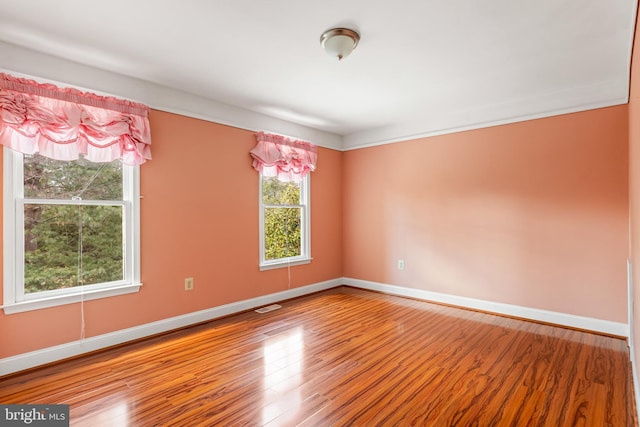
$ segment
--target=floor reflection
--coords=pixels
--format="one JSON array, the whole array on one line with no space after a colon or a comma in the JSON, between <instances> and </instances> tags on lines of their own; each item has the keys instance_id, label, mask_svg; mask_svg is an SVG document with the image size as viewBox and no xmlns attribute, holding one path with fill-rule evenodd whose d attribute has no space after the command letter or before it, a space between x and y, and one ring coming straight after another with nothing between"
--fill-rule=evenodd
<instances>
[{"instance_id":1,"label":"floor reflection","mask_svg":"<svg viewBox=\"0 0 640 427\"><path fill-rule=\"evenodd\" d=\"M127 402L124 400L118 400L105 406L104 402L100 405L91 405L95 407L90 413L74 418L72 410L71 425L79 427L83 426L100 427L104 426L105 427L126 427L131 425L129 421L129 411Z\"/></svg>"},{"instance_id":2,"label":"floor reflection","mask_svg":"<svg viewBox=\"0 0 640 427\"><path fill-rule=\"evenodd\" d=\"M299 327L286 332L268 340L264 347L264 393L262 415L262 425L272 422L276 424L286 423L294 417L301 404L301 395L299 387L301 385L304 353L303 330Z\"/></svg>"}]
</instances>

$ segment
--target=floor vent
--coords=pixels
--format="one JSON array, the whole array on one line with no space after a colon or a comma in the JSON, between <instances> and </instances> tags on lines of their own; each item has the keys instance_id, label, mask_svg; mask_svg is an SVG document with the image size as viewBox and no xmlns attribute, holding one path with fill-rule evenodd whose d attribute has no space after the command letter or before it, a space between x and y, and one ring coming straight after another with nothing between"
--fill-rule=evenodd
<instances>
[{"instance_id":1,"label":"floor vent","mask_svg":"<svg viewBox=\"0 0 640 427\"><path fill-rule=\"evenodd\" d=\"M281 306L277 304L273 304L273 305L266 306L255 310L255 312L260 313L265 313L276 310L281 308Z\"/></svg>"}]
</instances>

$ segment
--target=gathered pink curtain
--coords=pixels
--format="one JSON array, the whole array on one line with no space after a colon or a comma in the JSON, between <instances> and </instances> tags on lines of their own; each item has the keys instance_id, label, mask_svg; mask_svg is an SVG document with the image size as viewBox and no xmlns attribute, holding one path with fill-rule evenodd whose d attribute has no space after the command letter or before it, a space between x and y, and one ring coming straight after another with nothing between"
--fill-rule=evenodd
<instances>
[{"instance_id":1,"label":"gathered pink curtain","mask_svg":"<svg viewBox=\"0 0 640 427\"><path fill-rule=\"evenodd\" d=\"M253 159L253 167L259 172L268 177L277 177L279 181L288 182L298 182L305 177L308 172L315 170L317 159L317 146L308 142L292 139L279 135L260 132L256 134L257 145L249 152Z\"/></svg>"},{"instance_id":2,"label":"gathered pink curtain","mask_svg":"<svg viewBox=\"0 0 640 427\"><path fill-rule=\"evenodd\" d=\"M110 162L117 159L128 165L139 165L151 158L150 147L149 108L145 105L111 97L106 97L69 88L59 88L51 84L42 84L37 82L0 73L0 144L25 154L39 154L56 160L76 160L81 153L88 160L94 162Z\"/></svg>"}]
</instances>

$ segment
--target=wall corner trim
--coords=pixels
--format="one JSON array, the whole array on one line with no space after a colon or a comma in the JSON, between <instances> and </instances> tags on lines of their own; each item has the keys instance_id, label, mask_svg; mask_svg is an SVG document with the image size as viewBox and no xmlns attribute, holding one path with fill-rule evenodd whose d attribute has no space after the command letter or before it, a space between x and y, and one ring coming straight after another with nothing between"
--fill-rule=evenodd
<instances>
[{"instance_id":1,"label":"wall corner trim","mask_svg":"<svg viewBox=\"0 0 640 427\"><path fill-rule=\"evenodd\" d=\"M575 328L627 338L629 337L629 328L628 324L592 318L532 308L464 297L393 285L350 278L343 278L342 283L350 286L428 301L456 306L463 308L472 309L498 314L521 318L527 320L543 322L560 326Z\"/></svg>"}]
</instances>

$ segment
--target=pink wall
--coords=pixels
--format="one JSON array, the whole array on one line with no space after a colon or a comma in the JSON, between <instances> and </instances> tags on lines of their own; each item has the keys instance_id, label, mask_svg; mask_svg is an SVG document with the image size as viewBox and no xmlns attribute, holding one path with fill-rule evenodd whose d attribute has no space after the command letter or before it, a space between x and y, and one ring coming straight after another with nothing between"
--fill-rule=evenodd
<instances>
[{"instance_id":1,"label":"pink wall","mask_svg":"<svg viewBox=\"0 0 640 427\"><path fill-rule=\"evenodd\" d=\"M252 168L248 152L256 142L252 132L153 110L151 115L153 160L141 167L141 267L143 287L139 293L85 302L86 333L89 337L225 304L285 290L289 287L287 269L280 269L260 272L258 268L258 175ZM311 176L312 263L291 268L291 288L342 277L341 172L342 152L320 148L317 169ZM80 334L80 308L77 303L53 308L10 315L0 314L0 358L77 340ZM185 277L195 277L195 290L188 293L183 290Z\"/></svg>"},{"instance_id":2,"label":"pink wall","mask_svg":"<svg viewBox=\"0 0 640 427\"><path fill-rule=\"evenodd\" d=\"M631 72L629 108L629 190L630 212L630 243L629 248L633 274L633 303L634 307L640 307L640 63L640 54L638 50L640 46L640 36L636 22L636 27ZM640 342L640 316L636 308L633 314L633 321L631 325L632 339L635 355L635 367L640 366L640 351L636 350Z\"/></svg>"},{"instance_id":3,"label":"pink wall","mask_svg":"<svg viewBox=\"0 0 640 427\"><path fill-rule=\"evenodd\" d=\"M343 160L343 227L344 276L461 296L627 323L626 270L628 224L627 105L345 152ZM405 259L405 270L397 270L397 259Z\"/></svg>"}]
</instances>

